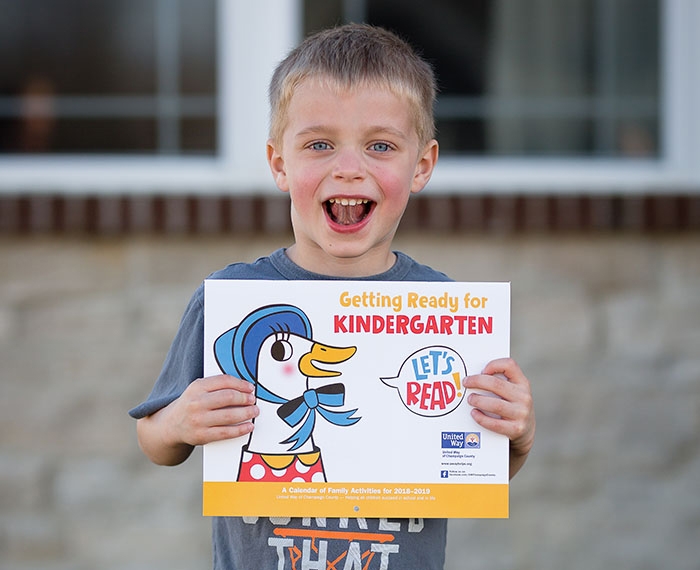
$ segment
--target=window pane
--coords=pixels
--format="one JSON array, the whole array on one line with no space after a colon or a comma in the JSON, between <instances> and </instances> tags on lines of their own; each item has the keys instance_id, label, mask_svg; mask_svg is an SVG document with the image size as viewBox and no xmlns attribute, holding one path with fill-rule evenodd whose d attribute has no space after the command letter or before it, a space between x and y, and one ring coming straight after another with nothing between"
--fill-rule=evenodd
<instances>
[{"instance_id":1,"label":"window pane","mask_svg":"<svg viewBox=\"0 0 700 570\"><path fill-rule=\"evenodd\" d=\"M180 87L182 92L187 94L216 93L217 47L216 20L216 2L212 0L202 2L198 0L180 1L178 49L181 57Z\"/></svg>"},{"instance_id":2,"label":"window pane","mask_svg":"<svg viewBox=\"0 0 700 570\"><path fill-rule=\"evenodd\" d=\"M147 152L156 146L156 122L152 119L113 119L105 118L92 120L80 119L69 119L61 120L57 124L55 137L52 141L55 147L60 148L70 144L71 151L83 154L110 153L118 154Z\"/></svg>"},{"instance_id":3,"label":"window pane","mask_svg":"<svg viewBox=\"0 0 700 570\"><path fill-rule=\"evenodd\" d=\"M660 0L475 0L438 0L428 3L409 3L398 0L333 1L306 0L306 33L341 21L364 21L392 29L410 41L435 67L441 87L435 114L442 154L496 156L659 156Z\"/></svg>"},{"instance_id":4,"label":"window pane","mask_svg":"<svg viewBox=\"0 0 700 570\"><path fill-rule=\"evenodd\" d=\"M211 149L212 141L216 140L217 127L216 122L213 118L194 118L190 119L183 119L180 124L182 150L190 154L209 154Z\"/></svg>"},{"instance_id":5,"label":"window pane","mask_svg":"<svg viewBox=\"0 0 700 570\"><path fill-rule=\"evenodd\" d=\"M0 53L13 55L0 60L0 151L4 153L93 153L186 154L191 151L212 154L216 151L215 129L210 126L216 119L216 0L115 0L97 2L93 0L0 0ZM190 126L185 136L182 124L194 121L204 121L207 127L196 134Z\"/></svg>"}]
</instances>

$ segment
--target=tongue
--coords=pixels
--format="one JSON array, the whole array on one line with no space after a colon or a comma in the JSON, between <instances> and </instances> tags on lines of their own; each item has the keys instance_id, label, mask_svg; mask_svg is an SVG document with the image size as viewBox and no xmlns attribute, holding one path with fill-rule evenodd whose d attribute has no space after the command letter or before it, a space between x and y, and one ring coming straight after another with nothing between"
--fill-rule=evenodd
<instances>
[{"instance_id":1,"label":"tongue","mask_svg":"<svg viewBox=\"0 0 700 570\"><path fill-rule=\"evenodd\" d=\"M334 221L342 225L350 225L355 224L361 221L365 214L365 206L362 204L358 204L354 206L344 206L336 202L331 205L331 213Z\"/></svg>"}]
</instances>

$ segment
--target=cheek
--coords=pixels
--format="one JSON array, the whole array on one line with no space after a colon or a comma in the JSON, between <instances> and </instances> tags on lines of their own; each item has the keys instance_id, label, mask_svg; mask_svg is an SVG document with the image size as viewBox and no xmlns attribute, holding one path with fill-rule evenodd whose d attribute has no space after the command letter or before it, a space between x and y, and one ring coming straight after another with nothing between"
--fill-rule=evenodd
<instances>
[{"instance_id":1,"label":"cheek","mask_svg":"<svg viewBox=\"0 0 700 570\"><path fill-rule=\"evenodd\" d=\"M377 173L377 178L382 188L385 195L391 199L397 200L405 196L406 200L410 194L411 184L411 178L404 175L406 174L389 169L382 170Z\"/></svg>"},{"instance_id":2,"label":"cheek","mask_svg":"<svg viewBox=\"0 0 700 570\"><path fill-rule=\"evenodd\" d=\"M289 179L290 191L291 195L297 199L306 199L311 197L323 178L322 173L318 172L315 168L310 166L295 170L291 175Z\"/></svg>"},{"instance_id":3,"label":"cheek","mask_svg":"<svg viewBox=\"0 0 700 570\"><path fill-rule=\"evenodd\" d=\"M295 372L295 368L292 363L287 363L283 366L282 370L283 374L287 376L293 375Z\"/></svg>"},{"instance_id":4,"label":"cheek","mask_svg":"<svg viewBox=\"0 0 700 570\"><path fill-rule=\"evenodd\" d=\"M406 189L410 183L414 170L407 159L401 157L392 161L376 162L372 167L373 175L388 191L389 187L395 191L399 189Z\"/></svg>"}]
</instances>

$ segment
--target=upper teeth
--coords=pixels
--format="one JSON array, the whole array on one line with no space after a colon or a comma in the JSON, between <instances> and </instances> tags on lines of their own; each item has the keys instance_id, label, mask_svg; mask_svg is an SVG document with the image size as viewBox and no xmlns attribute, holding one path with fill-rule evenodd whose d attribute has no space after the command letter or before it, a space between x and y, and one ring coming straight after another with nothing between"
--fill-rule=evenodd
<instances>
[{"instance_id":1,"label":"upper teeth","mask_svg":"<svg viewBox=\"0 0 700 570\"><path fill-rule=\"evenodd\" d=\"M359 204L366 204L370 201L367 199L341 198L331 198L329 203L338 203L343 206L355 206Z\"/></svg>"}]
</instances>

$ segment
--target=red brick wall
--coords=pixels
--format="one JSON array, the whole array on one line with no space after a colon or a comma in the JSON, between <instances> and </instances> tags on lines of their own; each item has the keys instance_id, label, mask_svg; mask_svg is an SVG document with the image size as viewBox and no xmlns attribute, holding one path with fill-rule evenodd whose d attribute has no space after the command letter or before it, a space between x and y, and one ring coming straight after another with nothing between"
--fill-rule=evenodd
<instances>
[{"instance_id":1,"label":"red brick wall","mask_svg":"<svg viewBox=\"0 0 700 570\"><path fill-rule=\"evenodd\" d=\"M119 235L137 233L216 233L285 232L290 230L287 197L175 196L97 196L79 197L52 195L28 196L0 196L0 235L47 234L92 234ZM700 195L663 195L637 196L532 196L475 196L415 197L410 202L402 223L403 229L439 232L476 232L483 233L631 231L654 232L684 232L700 230Z\"/></svg>"}]
</instances>

